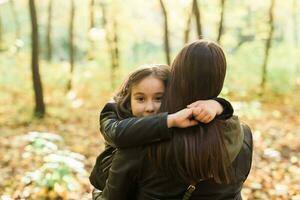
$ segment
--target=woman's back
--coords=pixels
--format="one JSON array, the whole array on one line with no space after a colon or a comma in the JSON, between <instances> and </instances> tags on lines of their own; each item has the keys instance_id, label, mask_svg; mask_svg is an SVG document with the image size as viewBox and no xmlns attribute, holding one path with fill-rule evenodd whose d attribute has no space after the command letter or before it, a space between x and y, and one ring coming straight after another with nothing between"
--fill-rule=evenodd
<instances>
[{"instance_id":1,"label":"woman's back","mask_svg":"<svg viewBox=\"0 0 300 200\"><path fill-rule=\"evenodd\" d=\"M165 173L157 169L153 162L148 157L147 148L139 148L121 149L116 153L114 161L109 174L110 177L107 183L107 186L103 194L104 199L136 199L143 200L174 199L178 200L182 199L188 186L181 181L180 177L171 177ZM218 184L211 180L200 181L196 186L196 190L192 194L191 199L241 199L240 193L242 186L248 175L251 167L252 153L252 134L249 128L245 125L243 125L243 143L241 148L232 165L234 182L229 184ZM115 191L116 187L118 191Z\"/></svg>"}]
</instances>

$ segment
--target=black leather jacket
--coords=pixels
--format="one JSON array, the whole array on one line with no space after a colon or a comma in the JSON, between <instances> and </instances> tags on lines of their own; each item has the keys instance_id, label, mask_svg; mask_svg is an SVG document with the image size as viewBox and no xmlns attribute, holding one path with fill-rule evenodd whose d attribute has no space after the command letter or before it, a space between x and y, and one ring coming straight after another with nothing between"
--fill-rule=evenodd
<instances>
[{"instance_id":1,"label":"black leather jacket","mask_svg":"<svg viewBox=\"0 0 300 200\"><path fill-rule=\"evenodd\" d=\"M133 147L140 146L151 143L171 138L172 130L167 128L167 113L162 113L158 114L158 115L140 118L130 118L119 120L116 113L116 107L115 103L107 103L101 112L100 117L100 130L106 142L105 146L105 150L97 157L96 163L94 167L90 176L90 181L93 186L98 189L103 190L108 174L109 169L111 165L113 157L116 151L116 147L121 148ZM232 116L233 112L233 108L229 102L221 98L214 98L223 106L224 110L223 113L216 118L222 119L226 119Z\"/></svg>"},{"instance_id":2,"label":"black leather jacket","mask_svg":"<svg viewBox=\"0 0 300 200\"><path fill-rule=\"evenodd\" d=\"M92 185L99 190L103 190L106 181L108 176L108 172L112 162L115 153L118 148L125 148L141 146L147 144L164 140L171 138L171 129L168 129L167 124L167 113L162 113L155 115L146 117L138 118L129 118L121 120L117 117L116 104L114 103L107 103L101 112L100 117L100 130L105 140L105 148L103 152L98 156L96 162L89 178Z\"/></svg>"},{"instance_id":3,"label":"black leather jacket","mask_svg":"<svg viewBox=\"0 0 300 200\"><path fill-rule=\"evenodd\" d=\"M143 147L138 147L134 148L130 148L118 149L115 154L109 173L109 177L102 194L98 199L113 200L157 200L161 199L176 200L181 200L188 186L182 182L176 177L170 177L162 172L157 170L153 164L148 158L147 153L147 148ZM235 181L230 184L218 184L211 180L206 180L201 182L196 185L196 190L192 193L191 200L196 199L212 200L216 199L241 199L241 191L243 183L246 179L250 171L252 158L252 135L248 126L244 125L242 127L244 135L242 146L232 165Z\"/></svg>"}]
</instances>

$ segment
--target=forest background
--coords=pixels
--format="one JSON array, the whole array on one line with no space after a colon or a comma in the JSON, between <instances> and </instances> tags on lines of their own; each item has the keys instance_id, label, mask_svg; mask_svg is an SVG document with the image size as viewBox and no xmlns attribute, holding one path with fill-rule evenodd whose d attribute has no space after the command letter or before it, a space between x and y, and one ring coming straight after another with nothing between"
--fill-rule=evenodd
<instances>
[{"instance_id":1,"label":"forest background","mask_svg":"<svg viewBox=\"0 0 300 200\"><path fill-rule=\"evenodd\" d=\"M100 134L98 121L99 113L104 104L111 98L129 72L144 64L159 63L169 64L184 44L199 38L208 38L219 42L226 53L228 64L227 75L222 95L232 103L236 114L252 128L255 146L252 169L242 193L245 199L300 199L300 100L300 8L300 0L248 0L151 0L147 1L133 0L67 0L63 1L51 0L0 0L0 164L0 199L90 199L91 188L88 177L97 156L103 148L103 139Z\"/></svg>"}]
</instances>

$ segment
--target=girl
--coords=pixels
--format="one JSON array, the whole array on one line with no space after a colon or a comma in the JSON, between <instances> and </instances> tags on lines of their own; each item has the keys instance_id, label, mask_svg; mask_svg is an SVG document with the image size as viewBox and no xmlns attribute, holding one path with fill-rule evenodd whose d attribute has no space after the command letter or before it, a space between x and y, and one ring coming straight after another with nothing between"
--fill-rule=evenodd
<instances>
[{"instance_id":1,"label":"girl","mask_svg":"<svg viewBox=\"0 0 300 200\"><path fill-rule=\"evenodd\" d=\"M93 192L94 200L100 194L100 190L104 188L110 166L117 148L132 147L170 139L172 134L171 127L176 127L183 128L193 126L199 123L197 120L206 123L212 120L216 114L220 114L223 110L222 106L217 101L224 105L227 115L232 115L232 108L230 104L222 99L210 100L202 102L196 102L197 106L192 106L192 108L185 108L173 114L162 113L158 114L161 103L170 74L169 67L162 65L155 65L139 69L132 73L124 84L114 99L116 103L108 103L103 109L100 116L101 132L105 138L106 144L105 149L98 157L90 178L92 185L96 188Z\"/></svg>"}]
</instances>

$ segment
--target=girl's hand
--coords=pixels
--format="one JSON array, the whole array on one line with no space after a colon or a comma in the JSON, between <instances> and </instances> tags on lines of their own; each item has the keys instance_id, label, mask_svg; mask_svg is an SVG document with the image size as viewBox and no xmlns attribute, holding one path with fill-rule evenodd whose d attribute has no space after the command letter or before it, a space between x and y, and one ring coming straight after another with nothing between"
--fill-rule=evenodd
<instances>
[{"instance_id":1,"label":"girl's hand","mask_svg":"<svg viewBox=\"0 0 300 200\"><path fill-rule=\"evenodd\" d=\"M181 128L185 128L197 125L199 123L197 120L193 119L193 109L187 108L185 109L184 109L172 114L169 114L167 120L168 128L174 127Z\"/></svg>"},{"instance_id":2,"label":"girl's hand","mask_svg":"<svg viewBox=\"0 0 300 200\"><path fill-rule=\"evenodd\" d=\"M200 122L204 123L208 123L214 119L216 115L220 115L223 111L223 107L217 101L213 100L199 100L187 106L187 107L192 109L194 118Z\"/></svg>"}]
</instances>

